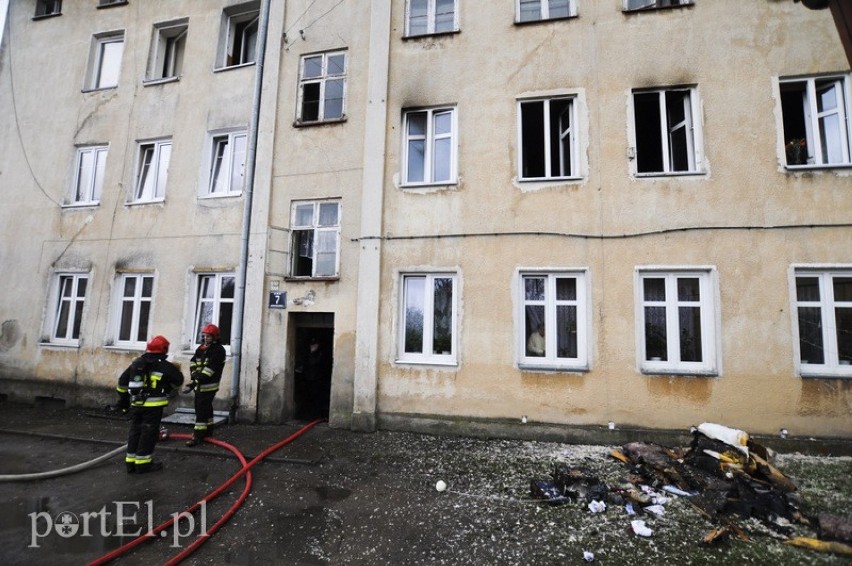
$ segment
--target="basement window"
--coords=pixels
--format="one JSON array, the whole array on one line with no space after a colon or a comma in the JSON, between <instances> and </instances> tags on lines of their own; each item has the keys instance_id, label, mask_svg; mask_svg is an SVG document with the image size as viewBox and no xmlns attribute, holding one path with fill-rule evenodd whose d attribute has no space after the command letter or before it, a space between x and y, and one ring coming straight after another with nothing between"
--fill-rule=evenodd
<instances>
[{"instance_id":1,"label":"basement window","mask_svg":"<svg viewBox=\"0 0 852 566\"><path fill-rule=\"evenodd\" d=\"M59 15L61 14L61 10L62 0L38 0L36 3L35 18L40 18Z\"/></svg>"},{"instance_id":2,"label":"basement window","mask_svg":"<svg viewBox=\"0 0 852 566\"><path fill-rule=\"evenodd\" d=\"M694 0L624 0L624 11L632 11L651 10L663 8L669 8L690 5L694 4Z\"/></svg>"}]
</instances>

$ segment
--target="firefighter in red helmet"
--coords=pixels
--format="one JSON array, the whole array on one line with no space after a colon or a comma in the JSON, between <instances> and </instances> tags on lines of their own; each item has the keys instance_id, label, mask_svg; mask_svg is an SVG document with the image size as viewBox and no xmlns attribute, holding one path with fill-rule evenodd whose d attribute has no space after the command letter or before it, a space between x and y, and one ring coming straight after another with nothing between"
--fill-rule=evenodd
<instances>
[{"instance_id":1,"label":"firefighter in red helmet","mask_svg":"<svg viewBox=\"0 0 852 566\"><path fill-rule=\"evenodd\" d=\"M127 444L127 452L125 460L128 473L144 473L157 471L163 468L162 463L153 461L153 451L159 437L160 425L164 409L168 404L171 392L180 387L184 380L183 374L171 363L167 361L169 341L158 334L147 343L145 353L134 360L119 378L117 389L119 396L118 407L124 411L131 410L131 422Z\"/></svg>"},{"instance_id":2,"label":"firefighter in red helmet","mask_svg":"<svg viewBox=\"0 0 852 566\"><path fill-rule=\"evenodd\" d=\"M186 446L195 446L205 437L210 434L214 419L213 400L218 390L226 359L226 352L220 341L220 330L215 324L208 324L203 327L201 332L202 340L190 361L190 370L191 382L186 391L195 391L195 424L192 438L186 442Z\"/></svg>"}]
</instances>

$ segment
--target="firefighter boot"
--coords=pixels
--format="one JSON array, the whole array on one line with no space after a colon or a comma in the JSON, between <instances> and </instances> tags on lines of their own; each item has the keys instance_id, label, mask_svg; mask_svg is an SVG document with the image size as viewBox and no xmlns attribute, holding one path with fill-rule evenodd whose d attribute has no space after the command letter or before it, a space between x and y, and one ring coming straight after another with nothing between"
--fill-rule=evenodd
<instances>
[{"instance_id":1,"label":"firefighter boot","mask_svg":"<svg viewBox=\"0 0 852 566\"><path fill-rule=\"evenodd\" d=\"M163 469L163 464L158 461L153 461L143 464L135 464L135 473L140 474L150 473L159 471Z\"/></svg>"}]
</instances>

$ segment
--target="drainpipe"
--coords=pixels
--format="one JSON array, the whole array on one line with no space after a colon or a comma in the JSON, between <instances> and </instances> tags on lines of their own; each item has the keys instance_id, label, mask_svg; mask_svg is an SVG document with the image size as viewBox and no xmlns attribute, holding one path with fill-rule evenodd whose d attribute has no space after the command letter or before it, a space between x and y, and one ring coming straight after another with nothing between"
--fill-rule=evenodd
<instances>
[{"instance_id":1,"label":"drainpipe","mask_svg":"<svg viewBox=\"0 0 852 566\"><path fill-rule=\"evenodd\" d=\"M258 25L256 72L253 96L252 111L249 130L249 142L246 158L246 176L244 184L245 199L241 232L241 250L234 304L234 329L231 347L233 367L230 400L229 422L235 422L239 393L242 357L242 343L246 279L248 263L250 231L252 215L253 187L255 174L256 156L264 63L269 20L270 0L262 0Z\"/></svg>"}]
</instances>

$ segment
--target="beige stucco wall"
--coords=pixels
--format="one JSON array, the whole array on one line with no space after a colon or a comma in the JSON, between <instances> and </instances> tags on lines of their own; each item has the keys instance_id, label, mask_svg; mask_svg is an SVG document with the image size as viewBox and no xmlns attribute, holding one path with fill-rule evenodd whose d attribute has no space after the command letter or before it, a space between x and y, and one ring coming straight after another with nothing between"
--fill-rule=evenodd
<instances>
[{"instance_id":1,"label":"beige stucco wall","mask_svg":"<svg viewBox=\"0 0 852 566\"><path fill-rule=\"evenodd\" d=\"M576 20L514 26L511 0L502 0L485 11L470 3L460 3L460 34L402 40L404 11L395 5L389 101L388 152L384 217L386 239L383 254L379 396L379 413L508 418L567 424L624 424L681 429L708 419L766 434L783 427L801 434L847 435L852 432L852 387L847 379L801 379L794 364L789 271L791 264L851 264L848 228L780 229L772 226L848 223L852 203L849 169L795 174L784 172L777 77L849 70L829 12L811 12L791 3L719 1L697 3L691 8L625 15L619 2L581 2ZM642 375L639 369L636 342L634 269L649 266L712 266L718 279L719 373L716 377ZM585 268L591 281L589 372L543 373L517 368L516 330L523 326L518 314L518 268ZM628 107L632 87L698 85L707 174L691 177L635 178L627 158L632 126ZM539 184L517 183L516 99L524 95L568 90L582 102L581 129L588 134L584 157L588 173L581 182ZM459 277L458 367L421 366L398 363L399 273L406 270L456 271ZM458 185L446 188L399 189L401 108L455 104L458 112ZM614 239L599 238L675 229L670 233ZM524 236L518 232L552 232L587 236ZM467 234L460 238L418 239L417 235Z\"/></svg>"},{"instance_id":2,"label":"beige stucco wall","mask_svg":"<svg viewBox=\"0 0 852 566\"><path fill-rule=\"evenodd\" d=\"M66 3L61 16L33 21L33 2L12 2L3 56L1 107L9 109L7 134L2 141L2 180L8 204L0 212L0 253L5 270L1 319L10 332L0 356L4 376L41 381L44 394L71 400L92 399L114 387L116 376L138 352L110 347L110 299L116 271L151 271L157 276L150 332L165 335L171 342L172 359L187 369L191 328L194 269L235 270L239 261L239 240L243 198L198 199L209 130L249 126L254 66L213 73L223 2L200 4L186 0L165 4L140 2L99 10L92 4ZM80 347L43 345L46 310L54 307L47 294L55 272L77 269L90 272ZM143 86L153 24L188 17L189 30L181 81ZM135 180L136 141L171 136L173 146L164 203L128 206L127 201ZM83 208L61 206L74 179L75 144L110 143L101 204ZM83 91L92 34L125 29L125 42L118 87L92 92ZM229 389L230 362L226 370L222 389Z\"/></svg>"}]
</instances>

